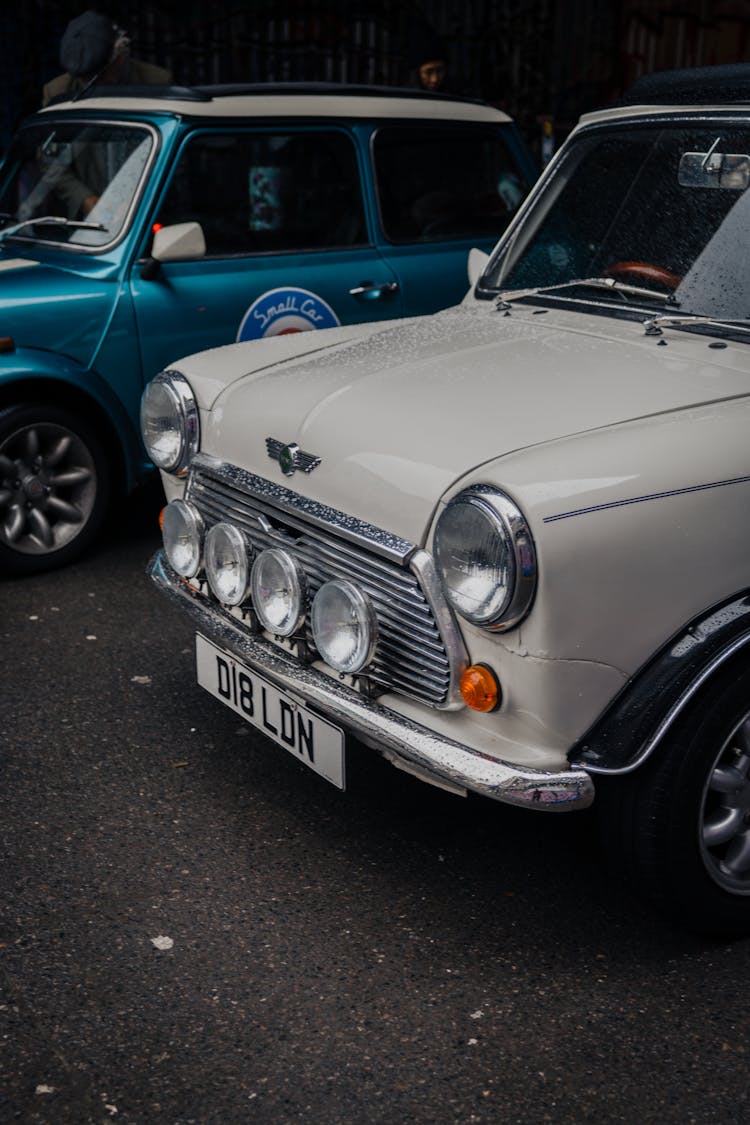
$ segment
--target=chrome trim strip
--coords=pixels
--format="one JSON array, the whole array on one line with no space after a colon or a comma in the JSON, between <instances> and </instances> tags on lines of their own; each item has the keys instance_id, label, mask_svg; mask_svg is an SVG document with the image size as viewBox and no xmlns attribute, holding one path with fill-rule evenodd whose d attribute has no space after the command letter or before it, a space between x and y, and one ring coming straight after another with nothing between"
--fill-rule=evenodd
<instances>
[{"instance_id":1,"label":"chrome trim strip","mask_svg":"<svg viewBox=\"0 0 750 1125\"><path fill-rule=\"evenodd\" d=\"M418 549L410 560L410 568L415 574L432 612L439 633L442 639L449 662L450 678L445 701L440 707L444 710L454 710L464 706L460 693L459 685L461 676L469 663L469 656L455 616L444 595L433 557L427 551Z\"/></svg>"},{"instance_id":2,"label":"chrome trim strip","mask_svg":"<svg viewBox=\"0 0 750 1125\"><path fill-rule=\"evenodd\" d=\"M353 692L337 680L301 663L260 637L249 635L245 629L198 599L187 584L178 581L159 550L151 560L147 572L159 589L186 611L195 626L284 691L299 698L345 728L389 758L432 779L509 804L546 811L566 811L587 807L593 801L594 785L587 771L574 768L553 772L525 769L496 759L443 736Z\"/></svg>"},{"instance_id":3,"label":"chrome trim strip","mask_svg":"<svg viewBox=\"0 0 750 1125\"><path fill-rule=\"evenodd\" d=\"M285 487L206 454L197 454L191 464L191 468L216 478L219 483L227 484L290 514L304 517L305 522L334 531L337 535L384 557L404 565L416 546L398 536L308 498L304 497Z\"/></svg>"},{"instance_id":4,"label":"chrome trim strip","mask_svg":"<svg viewBox=\"0 0 750 1125\"><path fill-rule=\"evenodd\" d=\"M727 479L674 489L651 493L572 510L545 517L542 522L546 524L593 513L657 500L670 498L740 484L746 484L750 482L750 475Z\"/></svg>"}]
</instances>

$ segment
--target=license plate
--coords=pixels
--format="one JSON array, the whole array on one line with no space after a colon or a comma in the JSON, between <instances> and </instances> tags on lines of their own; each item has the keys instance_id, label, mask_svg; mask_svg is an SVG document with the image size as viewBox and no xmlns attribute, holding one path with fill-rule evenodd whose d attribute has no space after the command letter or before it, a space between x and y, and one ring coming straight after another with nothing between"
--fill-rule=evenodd
<instances>
[{"instance_id":1,"label":"license plate","mask_svg":"<svg viewBox=\"0 0 750 1125\"><path fill-rule=\"evenodd\" d=\"M196 634L196 654L197 678L199 685L304 764L340 789L345 789L344 744L343 731L300 704L230 655L214 645L200 634Z\"/></svg>"}]
</instances>

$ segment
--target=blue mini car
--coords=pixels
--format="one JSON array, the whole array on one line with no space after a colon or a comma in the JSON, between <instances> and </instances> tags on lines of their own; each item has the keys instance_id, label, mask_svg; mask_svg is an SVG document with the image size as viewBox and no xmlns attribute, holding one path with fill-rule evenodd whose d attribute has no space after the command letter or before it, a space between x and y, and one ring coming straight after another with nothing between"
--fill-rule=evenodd
<instances>
[{"instance_id":1,"label":"blue mini car","mask_svg":"<svg viewBox=\"0 0 750 1125\"><path fill-rule=\"evenodd\" d=\"M426 314L458 302L465 294L467 252L492 247L535 179L535 167L512 122L503 113L480 103L407 91L335 86L100 88L42 111L24 122L0 170L0 569L24 574L66 564L88 546L100 529L113 492L128 492L151 468L140 441L138 415L142 387L175 356L229 343L356 322Z\"/></svg>"}]
</instances>

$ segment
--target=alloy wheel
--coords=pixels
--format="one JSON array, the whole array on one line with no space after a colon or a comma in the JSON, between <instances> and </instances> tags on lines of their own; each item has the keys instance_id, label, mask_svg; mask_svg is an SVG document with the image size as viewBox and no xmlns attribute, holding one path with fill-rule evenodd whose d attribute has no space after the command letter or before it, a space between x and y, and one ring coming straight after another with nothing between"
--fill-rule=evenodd
<instances>
[{"instance_id":1,"label":"alloy wheel","mask_svg":"<svg viewBox=\"0 0 750 1125\"><path fill-rule=\"evenodd\" d=\"M56 423L40 421L20 428L8 434L0 444L0 543L14 551L30 555L43 555L63 548L79 534L91 515L96 501L97 477L94 460L87 446L74 431Z\"/></svg>"}]
</instances>

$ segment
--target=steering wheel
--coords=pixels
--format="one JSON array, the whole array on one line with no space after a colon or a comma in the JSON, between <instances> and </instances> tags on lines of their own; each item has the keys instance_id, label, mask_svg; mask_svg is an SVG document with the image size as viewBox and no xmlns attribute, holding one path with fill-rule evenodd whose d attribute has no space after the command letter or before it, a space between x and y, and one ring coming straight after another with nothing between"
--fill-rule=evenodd
<instances>
[{"instance_id":1,"label":"steering wheel","mask_svg":"<svg viewBox=\"0 0 750 1125\"><path fill-rule=\"evenodd\" d=\"M671 290L676 289L682 280L681 276L676 274L662 266L640 261L618 261L608 266L605 272L609 276L626 279L631 278L659 283Z\"/></svg>"}]
</instances>

